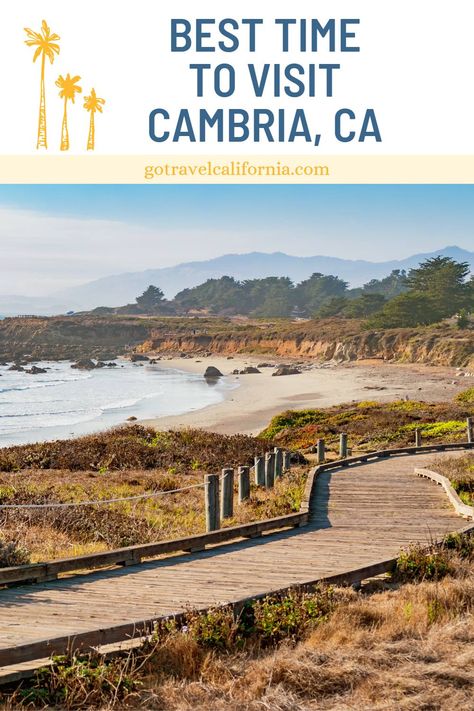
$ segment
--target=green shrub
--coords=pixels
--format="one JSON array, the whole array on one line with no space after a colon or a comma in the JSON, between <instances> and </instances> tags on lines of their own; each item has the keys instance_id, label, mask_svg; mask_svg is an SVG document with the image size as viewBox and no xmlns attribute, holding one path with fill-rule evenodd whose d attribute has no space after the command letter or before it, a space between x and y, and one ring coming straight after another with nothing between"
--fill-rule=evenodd
<instances>
[{"instance_id":1,"label":"green shrub","mask_svg":"<svg viewBox=\"0 0 474 711\"><path fill-rule=\"evenodd\" d=\"M213 609L203 614L188 615L184 629L199 645L207 648L223 650L231 648L241 636L241 631L238 624L234 619L233 611L230 607Z\"/></svg>"},{"instance_id":2,"label":"green shrub","mask_svg":"<svg viewBox=\"0 0 474 711\"><path fill-rule=\"evenodd\" d=\"M420 545L413 545L405 551L401 552L397 560L395 570L393 575L396 580L403 582L416 582L436 580L441 579L452 571L449 552L444 547L437 550L433 548L428 551Z\"/></svg>"},{"instance_id":3,"label":"green shrub","mask_svg":"<svg viewBox=\"0 0 474 711\"><path fill-rule=\"evenodd\" d=\"M282 431L288 428L295 428L318 424L326 420L327 416L326 412L319 410L307 409L305 410L288 410L272 418L269 425L259 436L269 439L272 439Z\"/></svg>"},{"instance_id":4,"label":"green shrub","mask_svg":"<svg viewBox=\"0 0 474 711\"><path fill-rule=\"evenodd\" d=\"M291 593L284 597L267 597L253 605L254 625L254 632L262 642L274 644L286 639L296 640L301 638L310 629L326 619L332 608L332 591L328 589L312 594L301 594Z\"/></svg>"},{"instance_id":5,"label":"green shrub","mask_svg":"<svg viewBox=\"0 0 474 711\"><path fill-rule=\"evenodd\" d=\"M430 438L439 438L447 435L460 433L464 431L466 426L465 422L452 420L454 421L423 423L416 422L405 425L398 430L398 433L415 431L417 428L423 437Z\"/></svg>"},{"instance_id":6,"label":"green shrub","mask_svg":"<svg viewBox=\"0 0 474 711\"><path fill-rule=\"evenodd\" d=\"M80 708L103 708L110 700L121 701L137 688L133 664L130 660L121 658L106 660L98 655L87 655L72 654L53 657L52 664L37 671L33 682L29 682L19 692L20 705L29 707Z\"/></svg>"},{"instance_id":7,"label":"green shrub","mask_svg":"<svg viewBox=\"0 0 474 711\"><path fill-rule=\"evenodd\" d=\"M0 535L0 567L8 567L27 564L30 562L30 553L27 548L23 546L16 540L7 541L4 537Z\"/></svg>"},{"instance_id":8,"label":"green shrub","mask_svg":"<svg viewBox=\"0 0 474 711\"><path fill-rule=\"evenodd\" d=\"M457 402L463 405L474 405L474 386L458 394L455 398Z\"/></svg>"},{"instance_id":9,"label":"green shrub","mask_svg":"<svg viewBox=\"0 0 474 711\"><path fill-rule=\"evenodd\" d=\"M443 542L443 547L448 550L454 552L462 558L465 559L471 559L474 555L474 536L456 532L454 533L447 534Z\"/></svg>"}]
</instances>

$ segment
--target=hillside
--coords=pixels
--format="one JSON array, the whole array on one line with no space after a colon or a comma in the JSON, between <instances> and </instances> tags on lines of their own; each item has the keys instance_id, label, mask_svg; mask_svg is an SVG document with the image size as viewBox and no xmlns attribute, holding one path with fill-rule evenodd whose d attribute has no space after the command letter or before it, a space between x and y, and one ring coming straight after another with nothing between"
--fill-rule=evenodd
<instances>
[{"instance_id":1,"label":"hillside","mask_svg":"<svg viewBox=\"0 0 474 711\"><path fill-rule=\"evenodd\" d=\"M88 284L63 291L56 296L80 303L82 309L91 308L99 305L116 306L130 302L150 284L157 284L169 299L182 289L198 285L210 278L217 278L227 275L240 280L277 276L287 276L296 282L306 279L316 271L326 275L334 274L346 281L352 286L359 286L374 278L383 278L395 269L411 269L426 259L439 255L448 256L458 261L467 261L474 269L474 253L455 247L447 247L432 253L413 255L405 259L382 262L372 262L361 260L349 260L319 255L308 257L301 257L278 252L269 254L257 252L246 254L230 254L206 261L184 263L173 267L153 269L139 272L106 277Z\"/></svg>"},{"instance_id":2,"label":"hillside","mask_svg":"<svg viewBox=\"0 0 474 711\"><path fill-rule=\"evenodd\" d=\"M230 254L207 260L184 263L171 267L150 269L142 271L108 276L82 285L69 288L48 296L37 298L0 295L0 314L6 315L25 314L55 314L71 310L89 310L99 306L115 307L131 302L150 284L156 284L163 290L167 298L172 298L181 290L196 286L211 278L219 278L225 275L231 276L239 280L262 278L270 276L286 276L298 283L317 271L325 275L335 274L353 287L357 287L373 279L386 277L393 269L408 270L415 267L423 260L440 255L447 256L457 261L466 262L474 269L474 253L455 246L450 246L425 254L415 254L404 259L381 262L343 259L320 255L307 257L302 257L280 253L266 253Z\"/></svg>"},{"instance_id":3,"label":"hillside","mask_svg":"<svg viewBox=\"0 0 474 711\"><path fill-rule=\"evenodd\" d=\"M361 321L354 319L329 319L294 322L283 320L271 322L258 320L245 322L228 319L109 317L78 316L47 318L11 318L0 321L0 361L51 359L55 360L85 357L109 359L134 350L145 352L201 354L207 352L230 355L234 353L272 354L283 358L312 358L322 361L333 360L341 362L373 358L379 359L474 368L474 331L459 329L445 325L407 329L363 330Z\"/></svg>"}]
</instances>

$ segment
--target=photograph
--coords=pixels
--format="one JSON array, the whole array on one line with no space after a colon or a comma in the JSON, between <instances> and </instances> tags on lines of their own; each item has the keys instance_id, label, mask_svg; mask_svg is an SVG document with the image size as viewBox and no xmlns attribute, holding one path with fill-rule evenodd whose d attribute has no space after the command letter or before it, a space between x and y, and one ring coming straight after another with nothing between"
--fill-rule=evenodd
<instances>
[{"instance_id":1,"label":"photograph","mask_svg":"<svg viewBox=\"0 0 474 711\"><path fill-rule=\"evenodd\" d=\"M470 708L464 697L473 684L466 660L472 658L473 544L464 518L473 518L474 318L474 187L469 185L56 185L0 185L0 652L0 698L7 708L296 709L429 709Z\"/></svg>"}]
</instances>

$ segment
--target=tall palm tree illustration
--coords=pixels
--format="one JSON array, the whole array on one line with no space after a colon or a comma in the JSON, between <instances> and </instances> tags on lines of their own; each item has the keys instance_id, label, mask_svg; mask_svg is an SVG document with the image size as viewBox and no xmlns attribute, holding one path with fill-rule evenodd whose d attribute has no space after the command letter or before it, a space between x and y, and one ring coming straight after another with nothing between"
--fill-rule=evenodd
<instances>
[{"instance_id":1,"label":"tall palm tree illustration","mask_svg":"<svg viewBox=\"0 0 474 711\"><path fill-rule=\"evenodd\" d=\"M59 94L60 98L64 100L64 108L61 137L61 151L69 150L69 134L68 129L67 106L69 100L75 103L75 95L82 92L82 88L77 83L81 77L77 76L71 77L69 73L64 78L61 74L56 82L56 85L60 90Z\"/></svg>"},{"instance_id":2,"label":"tall palm tree illustration","mask_svg":"<svg viewBox=\"0 0 474 711\"><path fill-rule=\"evenodd\" d=\"M36 48L33 58L33 63L41 56L40 106L39 113L37 144L37 149L42 148L47 148L47 131L46 108L45 83L45 64L47 57L52 65L56 56L60 51L59 45L57 44L60 38L57 34L51 33L50 29L45 20L43 20L40 32L35 32L28 28L24 28L28 38L25 42L28 46Z\"/></svg>"},{"instance_id":3,"label":"tall palm tree illustration","mask_svg":"<svg viewBox=\"0 0 474 711\"><path fill-rule=\"evenodd\" d=\"M90 114L90 122L87 146L87 150L95 150L95 115L96 111L103 112L103 105L105 104L105 100L96 96L95 88L91 88L90 96L84 97L84 107Z\"/></svg>"}]
</instances>

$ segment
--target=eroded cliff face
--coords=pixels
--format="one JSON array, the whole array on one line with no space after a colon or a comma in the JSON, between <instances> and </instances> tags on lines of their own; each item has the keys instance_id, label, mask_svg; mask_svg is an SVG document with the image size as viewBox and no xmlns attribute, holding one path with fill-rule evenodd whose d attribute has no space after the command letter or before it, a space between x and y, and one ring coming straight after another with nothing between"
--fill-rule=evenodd
<instances>
[{"instance_id":1,"label":"eroded cliff face","mask_svg":"<svg viewBox=\"0 0 474 711\"><path fill-rule=\"evenodd\" d=\"M284 357L294 357L313 358L320 361L346 362L370 359L381 359L386 361L413 362L435 365L470 367L474 368L474 334L460 332L454 335L452 331L418 331L411 329L388 331L368 331L338 339L285 337L245 336L234 337L214 336L203 336L170 338L154 334L137 348L141 352L156 352L160 353L179 352L197 354L207 351L224 355L251 353Z\"/></svg>"},{"instance_id":2,"label":"eroded cliff face","mask_svg":"<svg viewBox=\"0 0 474 711\"><path fill-rule=\"evenodd\" d=\"M311 358L321 361L346 362L376 358L391 361L474 368L474 331L458 331L450 327L364 331L359 322L352 320L333 320L298 323L261 324L244 324L220 320L128 318L83 316L79 317L34 318L6 319L0 322L0 361L54 359L76 359L80 357L107 359L133 351L144 352L201 354L207 352L225 355L249 353L285 358Z\"/></svg>"}]
</instances>

